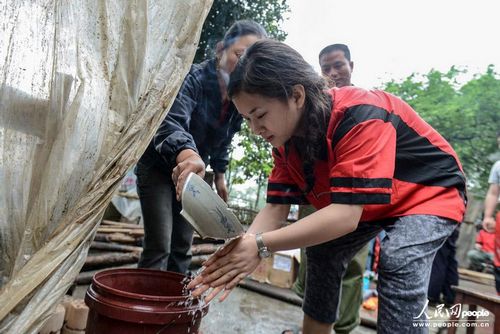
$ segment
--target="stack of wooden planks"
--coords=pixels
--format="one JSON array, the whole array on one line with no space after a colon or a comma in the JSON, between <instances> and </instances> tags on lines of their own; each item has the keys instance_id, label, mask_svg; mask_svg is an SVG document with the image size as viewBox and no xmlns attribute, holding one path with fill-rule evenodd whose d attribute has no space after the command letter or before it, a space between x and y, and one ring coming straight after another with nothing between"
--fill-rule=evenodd
<instances>
[{"instance_id":1,"label":"stack of wooden planks","mask_svg":"<svg viewBox=\"0 0 500 334\"><path fill-rule=\"evenodd\" d=\"M135 223L131 223L103 220L98 228L96 235L92 243L84 265L75 282L78 285L90 284L94 274L100 271L107 269L123 267L136 267L141 253L143 249L142 244L144 233L144 229L142 225ZM202 265L203 262L221 246L221 242L212 240L210 241L202 240L195 234L193 245L191 249L193 256L190 269L194 270Z\"/></svg>"}]
</instances>

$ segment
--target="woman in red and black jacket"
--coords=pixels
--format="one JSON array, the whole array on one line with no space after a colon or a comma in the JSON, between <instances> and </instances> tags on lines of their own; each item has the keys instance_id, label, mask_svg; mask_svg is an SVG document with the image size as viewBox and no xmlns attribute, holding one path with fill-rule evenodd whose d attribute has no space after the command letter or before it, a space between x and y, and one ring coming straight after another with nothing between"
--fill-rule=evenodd
<instances>
[{"instance_id":1,"label":"woman in red and black jacket","mask_svg":"<svg viewBox=\"0 0 500 334\"><path fill-rule=\"evenodd\" d=\"M404 101L383 91L369 91L352 86L326 91L324 81L296 51L282 43L266 40L257 42L246 51L231 76L228 93L240 113L255 133L273 145L274 167L269 178L267 204L259 213L245 235L214 255L204 264L205 268L187 287L196 289L192 293L196 297L213 288L205 300L210 300L224 289L223 300L237 283L256 268L262 258L274 251L306 247L308 268L304 304L303 333L331 333L332 325L336 320L341 281L345 268L356 252L381 231L387 232L381 243L378 281L379 305L377 328L379 333L419 333L427 331L425 312L429 275L435 253L462 220L465 209L465 178L459 161L451 146ZM291 204L311 203L319 210L287 227L281 227Z\"/></svg>"}]
</instances>

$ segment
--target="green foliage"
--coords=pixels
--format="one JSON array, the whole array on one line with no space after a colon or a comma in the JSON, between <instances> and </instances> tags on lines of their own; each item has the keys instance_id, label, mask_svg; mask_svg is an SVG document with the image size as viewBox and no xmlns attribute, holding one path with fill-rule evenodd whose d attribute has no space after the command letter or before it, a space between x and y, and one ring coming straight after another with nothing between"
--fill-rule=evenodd
<instances>
[{"instance_id":1,"label":"green foliage","mask_svg":"<svg viewBox=\"0 0 500 334\"><path fill-rule=\"evenodd\" d=\"M241 136L239 146L244 150L244 154L242 158L236 161L236 164L242 173L245 179L250 179L259 178L259 175L263 175L264 178L267 178L272 168L273 164L271 153L272 147L269 143L262 139L262 137L252 134L246 122L244 123L241 130L240 135Z\"/></svg>"},{"instance_id":2,"label":"green foliage","mask_svg":"<svg viewBox=\"0 0 500 334\"><path fill-rule=\"evenodd\" d=\"M243 150L243 156L239 159L232 158L228 169L229 171L228 182L230 185L235 184L241 184L247 181L254 180L257 185L255 200L253 207L255 208L262 203L263 196L263 192L267 183L267 179L273 167L273 161L271 153L272 149L271 145L259 136L252 134L247 124L243 123L241 131L238 136L237 146Z\"/></svg>"},{"instance_id":3,"label":"green foliage","mask_svg":"<svg viewBox=\"0 0 500 334\"><path fill-rule=\"evenodd\" d=\"M497 151L496 134L500 127L500 80L493 66L489 66L484 74L477 74L469 81L461 86L458 83L458 77L467 71L460 71L453 67L446 73L433 70L420 79L415 75L411 75L400 83L393 81L386 84L385 90L402 98L407 102L454 147L462 163L468 179L470 191L484 192L487 186L487 180L492 162L487 158Z\"/></svg>"},{"instance_id":4,"label":"green foliage","mask_svg":"<svg viewBox=\"0 0 500 334\"><path fill-rule=\"evenodd\" d=\"M222 39L226 31L236 20L245 19L251 19L261 24L266 30L270 36L281 41L285 39L286 33L280 29L280 25L284 19L284 14L288 12L289 8L285 0L214 0L213 4L205 22L203 27L197 52L195 56L194 62L197 63L214 56L215 44Z\"/></svg>"}]
</instances>

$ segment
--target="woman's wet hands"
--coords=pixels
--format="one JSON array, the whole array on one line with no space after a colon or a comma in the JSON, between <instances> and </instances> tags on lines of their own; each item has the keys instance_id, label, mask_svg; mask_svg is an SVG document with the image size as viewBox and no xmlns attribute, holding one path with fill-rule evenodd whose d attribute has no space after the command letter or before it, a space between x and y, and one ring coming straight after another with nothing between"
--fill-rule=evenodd
<instances>
[{"instance_id":1,"label":"woman's wet hands","mask_svg":"<svg viewBox=\"0 0 500 334\"><path fill-rule=\"evenodd\" d=\"M200 274L187 285L189 289L194 289L192 295L196 297L201 295L211 288L213 288L205 298L205 302L209 302L222 291L224 291L219 300L221 301L225 300L232 290L240 281L253 272L260 262L254 234L246 234L240 238L233 240L227 245L220 249L203 264L204 268Z\"/></svg>"}]
</instances>

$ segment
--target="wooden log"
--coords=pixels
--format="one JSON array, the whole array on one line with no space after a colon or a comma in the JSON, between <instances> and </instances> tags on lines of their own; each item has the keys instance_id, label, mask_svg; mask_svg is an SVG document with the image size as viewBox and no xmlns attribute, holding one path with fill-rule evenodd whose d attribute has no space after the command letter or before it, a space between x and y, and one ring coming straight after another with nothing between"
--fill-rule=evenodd
<instances>
[{"instance_id":1,"label":"wooden log","mask_svg":"<svg viewBox=\"0 0 500 334\"><path fill-rule=\"evenodd\" d=\"M143 226L141 225L131 223L119 222L112 221L108 220L104 220L101 222L101 226L110 226L127 228L132 229L138 228L139 229L143 229Z\"/></svg>"},{"instance_id":2,"label":"wooden log","mask_svg":"<svg viewBox=\"0 0 500 334\"><path fill-rule=\"evenodd\" d=\"M74 282L76 283L74 284L81 285L90 284L92 281L93 276L98 272L103 270L101 269L102 270L97 270L80 272L76 278Z\"/></svg>"},{"instance_id":3,"label":"wooden log","mask_svg":"<svg viewBox=\"0 0 500 334\"><path fill-rule=\"evenodd\" d=\"M107 242L93 241L90 248L92 249L103 250L111 251L130 252L142 252L143 248L141 247L127 245L123 245L118 243Z\"/></svg>"},{"instance_id":4,"label":"wooden log","mask_svg":"<svg viewBox=\"0 0 500 334\"><path fill-rule=\"evenodd\" d=\"M129 253L110 253L99 255L93 255L87 256L85 263L83 267L84 269L91 268L107 266L107 267L120 265L123 264L136 263L139 259L139 252L131 252Z\"/></svg>"},{"instance_id":5,"label":"wooden log","mask_svg":"<svg viewBox=\"0 0 500 334\"><path fill-rule=\"evenodd\" d=\"M107 234L97 233L94 239L95 241L110 242L115 242L129 244L137 244L138 240L134 237L133 236L120 233Z\"/></svg>"},{"instance_id":6,"label":"wooden log","mask_svg":"<svg viewBox=\"0 0 500 334\"><path fill-rule=\"evenodd\" d=\"M192 255L203 255L212 254L222 245L212 244L196 244L191 247Z\"/></svg>"},{"instance_id":7,"label":"wooden log","mask_svg":"<svg viewBox=\"0 0 500 334\"><path fill-rule=\"evenodd\" d=\"M131 229L124 228L118 227L98 227L97 233L123 233L128 234L129 231L131 231Z\"/></svg>"},{"instance_id":8,"label":"wooden log","mask_svg":"<svg viewBox=\"0 0 500 334\"><path fill-rule=\"evenodd\" d=\"M144 234L144 230L142 229L131 229L125 228L107 227L98 227L97 233L121 233L130 235L135 236L143 236Z\"/></svg>"},{"instance_id":9,"label":"wooden log","mask_svg":"<svg viewBox=\"0 0 500 334\"><path fill-rule=\"evenodd\" d=\"M133 194L122 192L118 192L117 194L118 196L123 197L129 199L134 199L139 200L139 196L137 194Z\"/></svg>"},{"instance_id":10,"label":"wooden log","mask_svg":"<svg viewBox=\"0 0 500 334\"><path fill-rule=\"evenodd\" d=\"M193 237L193 244L201 244L210 243L222 245L226 242L223 240L218 240L209 238L205 238L203 239L198 235L195 233Z\"/></svg>"},{"instance_id":11,"label":"wooden log","mask_svg":"<svg viewBox=\"0 0 500 334\"><path fill-rule=\"evenodd\" d=\"M258 293L290 303L298 306L302 306L302 299L294 293L289 289L282 288L267 284L263 283L260 283L249 278L244 278L239 284L239 286Z\"/></svg>"},{"instance_id":12,"label":"wooden log","mask_svg":"<svg viewBox=\"0 0 500 334\"><path fill-rule=\"evenodd\" d=\"M196 255L198 256L193 256L191 261L190 268L197 268L201 266L203 262L205 262L210 257L207 255Z\"/></svg>"},{"instance_id":13,"label":"wooden log","mask_svg":"<svg viewBox=\"0 0 500 334\"><path fill-rule=\"evenodd\" d=\"M142 229L133 229L129 232L127 233L135 237L143 237L144 235L144 230Z\"/></svg>"}]
</instances>

